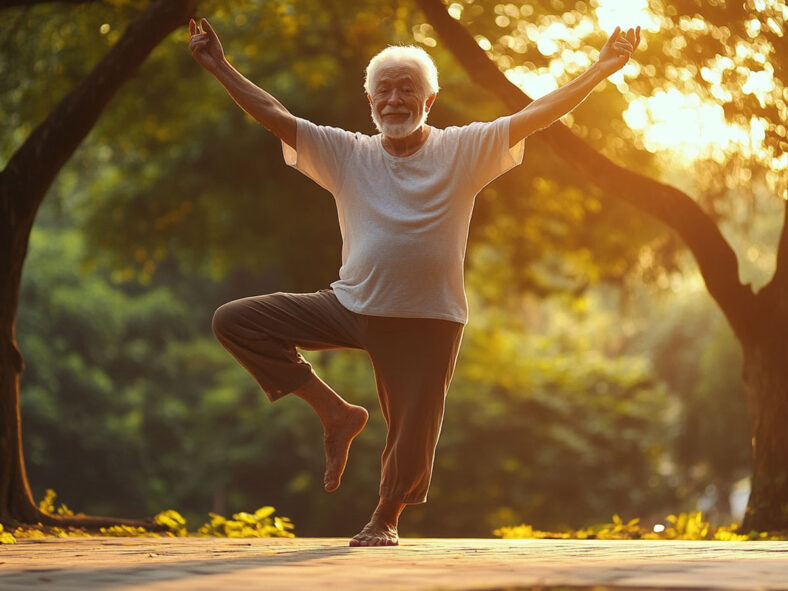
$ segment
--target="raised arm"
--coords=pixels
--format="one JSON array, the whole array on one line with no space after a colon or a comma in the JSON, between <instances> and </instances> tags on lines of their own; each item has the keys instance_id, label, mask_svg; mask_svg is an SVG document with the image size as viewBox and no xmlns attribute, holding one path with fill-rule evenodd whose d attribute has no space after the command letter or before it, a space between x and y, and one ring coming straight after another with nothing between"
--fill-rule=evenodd
<instances>
[{"instance_id":1,"label":"raised arm","mask_svg":"<svg viewBox=\"0 0 788 591\"><path fill-rule=\"evenodd\" d=\"M239 106L280 139L295 149L296 145L296 119L276 98L254 84L237 71L226 59L219 38L207 20L204 18L200 20L204 32L200 31L194 19L190 19L189 26L190 37L189 48L195 60L204 68L215 76Z\"/></svg>"},{"instance_id":2,"label":"raised arm","mask_svg":"<svg viewBox=\"0 0 788 591\"><path fill-rule=\"evenodd\" d=\"M640 27L628 30L626 34L620 34L620 27L616 27L600 52L598 61L579 76L563 86L540 98L535 100L512 117L509 129L511 146L533 133L547 127L579 105L601 81L624 66L640 41Z\"/></svg>"}]
</instances>

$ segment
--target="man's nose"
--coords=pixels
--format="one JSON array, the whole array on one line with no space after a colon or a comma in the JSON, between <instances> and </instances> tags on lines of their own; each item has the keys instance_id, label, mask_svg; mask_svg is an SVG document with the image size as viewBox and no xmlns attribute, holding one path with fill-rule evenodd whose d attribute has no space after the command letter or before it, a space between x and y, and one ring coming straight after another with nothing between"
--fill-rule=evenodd
<instances>
[{"instance_id":1,"label":"man's nose","mask_svg":"<svg viewBox=\"0 0 788 591\"><path fill-rule=\"evenodd\" d=\"M392 91L388 101L391 105L391 103L395 104L402 104L403 101L401 93L398 90L394 89Z\"/></svg>"}]
</instances>

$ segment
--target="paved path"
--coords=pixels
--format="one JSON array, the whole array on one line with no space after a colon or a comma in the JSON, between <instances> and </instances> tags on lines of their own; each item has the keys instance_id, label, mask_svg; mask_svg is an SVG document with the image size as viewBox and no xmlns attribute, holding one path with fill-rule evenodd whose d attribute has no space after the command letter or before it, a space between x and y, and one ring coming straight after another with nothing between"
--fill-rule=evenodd
<instances>
[{"instance_id":1,"label":"paved path","mask_svg":"<svg viewBox=\"0 0 788 591\"><path fill-rule=\"evenodd\" d=\"M788 590L788 542L710 542L563 540L433 539L402 539L400 547L376 548L348 548L346 539L308 538L287 539L151 538L73 538L65 539L22 540L16 545L0 546L0 589L113 590L139 589L168 591L227 590L328 590L367 591L423 590L427 591L524 589L564 585L608 588Z\"/></svg>"}]
</instances>

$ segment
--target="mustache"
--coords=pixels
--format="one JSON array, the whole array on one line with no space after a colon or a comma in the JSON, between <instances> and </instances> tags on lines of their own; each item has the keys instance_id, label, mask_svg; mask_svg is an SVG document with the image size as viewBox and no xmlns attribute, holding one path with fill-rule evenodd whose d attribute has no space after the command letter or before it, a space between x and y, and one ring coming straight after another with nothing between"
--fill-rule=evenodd
<instances>
[{"instance_id":1,"label":"mustache","mask_svg":"<svg viewBox=\"0 0 788 591\"><path fill-rule=\"evenodd\" d=\"M392 114L406 114L410 115L412 113L409 109L402 107L397 107L397 108L387 105L381 110L381 115Z\"/></svg>"}]
</instances>

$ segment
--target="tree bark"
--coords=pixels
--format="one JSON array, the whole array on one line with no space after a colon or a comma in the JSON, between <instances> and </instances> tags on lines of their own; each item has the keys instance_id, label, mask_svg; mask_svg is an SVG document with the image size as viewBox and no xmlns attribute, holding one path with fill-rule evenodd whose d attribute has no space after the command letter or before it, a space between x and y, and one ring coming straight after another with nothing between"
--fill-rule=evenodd
<instances>
[{"instance_id":1,"label":"tree bark","mask_svg":"<svg viewBox=\"0 0 788 591\"><path fill-rule=\"evenodd\" d=\"M15 324L22 270L31 228L37 211L54 178L92 128L110 100L158 44L179 26L184 25L196 7L197 0L157 0L148 7L77 87L66 96L14 154L0 175L0 339L0 522L11 525L19 523L36 523L98 527L116 524L153 525L150 521L137 521L95 517L65 517L48 515L39 511L33 500L26 475L22 446L19 398L19 378L25 364L15 338Z\"/></svg>"},{"instance_id":2,"label":"tree bark","mask_svg":"<svg viewBox=\"0 0 788 591\"><path fill-rule=\"evenodd\" d=\"M768 294L759 293L759 308L762 312L756 338L744 346L744 370L743 375L751 424L752 440L752 463L751 492L742 526L743 531L778 531L788 532L788 427L788 353L785 336L788 332L788 291L773 280ZM784 226L783 235L787 232Z\"/></svg>"},{"instance_id":3,"label":"tree bark","mask_svg":"<svg viewBox=\"0 0 788 591\"><path fill-rule=\"evenodd\" d=\"M785 225L778 248L777 268L770 284L757 294L739 281L737 256L714 222L691 197L675 188L617 165L574 134L561 121L540 132L540 136L570 166L606 192L659 219L680 236L695 258L710 295L715 299L743 347L745 362L744 380L750 394L748 400L753 427L753 468L752 491L743 527L760 530L788 530L788 429L788 358L783 337L788 331L788 315L781 311L788 297L788 230ZM441 0L416 0L433 28L474 82L488 89L513 111L523 109L532 100L507 79L463 26L449 15ZM788 203L784 219L788 224Z\"/></svg>"}]
</instances>

